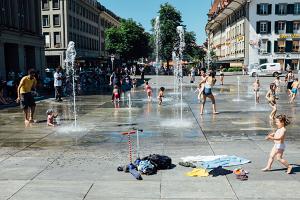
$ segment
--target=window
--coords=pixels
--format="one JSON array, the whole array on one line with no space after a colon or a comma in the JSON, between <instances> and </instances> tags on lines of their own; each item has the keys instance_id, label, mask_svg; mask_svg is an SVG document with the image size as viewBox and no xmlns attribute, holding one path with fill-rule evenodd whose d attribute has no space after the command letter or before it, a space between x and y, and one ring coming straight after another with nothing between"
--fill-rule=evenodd
<instances>
[{"instance_id":1,"label":"window","mask_svg":"<svg viewBox=\"0 0 300 200\"><path fill-rule=\"evenodd\" d=\"M53 25L56 26L60 26L60 15L56 14L58 15L53 15Z\"/></svg>"},{"instance_id":2,"label":"window","mask_svg":"<svg viewBox=\"0 0 300 200\"><path fill-rule=\"evenodd\" d=\"M267 33L267 22L261 22L260 25L260 33Z\"/></svg>"},{"instance_id":3,"label":"window","mask_svg":"<svg viewBox=\"0 0 300 200\"><path fill-rule=\"evenodd\" d=\"M293 43L292 52L300 52L299 46L300 42L300 40L294 40Z\"/></svg>"},{"instance_id":4,"label":"window","mask_svg":"<svg viewBox=\"0 0 300 200\"><path fill-rule=\"evenodd\" d=\"M49 33L45 32L43 33L45 40L45 46L46 48L50 48L51 44L50 43L50 37Z\"/></svg>"},{"instance_id":5,"label":"window","mask_svg":"<svg viewBox=\"0 0 300 200\"><path fill-rule=\"evenodd\" d=\"M278 24L278 29L279 33L284 33L285 31L285 22L279 21Z\"/></svg>"},{"instance_id":6,"label":"window","mask_svg":"<svg viewBox=\"0 0 300 200\"><path fill-rule=\"evenodd\" d=\"M268 14L268 4L260 4L260 7L259 14L264 15Z\"/></svg>"},{"instance_id":7,"label":"window","mask_svg":"<svg viewBox=\"0 0 300 200\"><path fill-rule=\"evenodd\" d=\"M60 3L59 5L60 1L61 0L52 0L52 5L53 9L59 9L60 7Z\"/></svg>"},{"instance_id":8,"label":"window","mask_svg":"<svg viewBox=\"0 0 300 200\"><path fill-rule=\"evenodd\" d=\"M54 45L56 48L60 48L61 46L61 37L60 32L54 32Z\"/></svg>"},{"instance_id":9,"label":"window","mask_svg":"<svg viewBox=\"0 0 300 200\"><path fill-rule=\"evenodd\" d=\"M279 4L278 7L278 14L281 15L286 15L287 13L287 4Z\"/></svg>"},{"instance_id":10,"label":"window","mask_svg":"<svg viewBox=\"0 0 300 200\"><path fill-rule=\"evenodd\" d=\"M267 68L267 65L262 65L263 64L268 62L268 60L266 59L260 59L260 63L262 66L260 68L264 70Z\"/></svg>"},{"instance_id":11,"label":"window","mask_svg":"<svg viewBox=\"0 0 300 200\"><path fill-rule=\"evenodd\" d=\"M278 52L282 52L281 53L285 52L285 40L278 40Z\"/></svg>"},{"instance_id":12,"label":"window","mask_svg":"<svg viewBox=\"0 0 300 200\"><path fill-rule=\"evenodd\" d=\"M42 22L42 26L45 27L49 27L49 23L50 25L49 20L49 15L43 15L42 18L43 19Z\"/></svg>"},{"instance_id":13,"label":"window","mask_svg":"<svg viewBox=\"0 0 300 200\"><path fill-rule=\"evenodd\" d=\"M261 41L260 52L263 53L268 53L268 40L263 40Z\"/></svg>"},{"instance_id":14,"label":"window","mask_svg":"<svg viewBox=\"0 0 300 200\"><path fill-rule=\"evenodd\" d=\"M293 33L300 33L300 22L293 22Z\"/></svg>"},{"instance_id":15,"label":"window","mask_svg":"<svg viewBox=\"0 0 300 200\"><path fill-rule=\"evenodd\" d=\"M294 6L294 13L295 15L299 15L300 13L300 3L295 3Z\"/></svg>"},{"instance_id":16,"label":"window","mask_svg":"<svg viewBox=\"0 0 300 200\"><path fill-rule=\"evenodd\" d=\"M42 10L48 10L49 8L49 0L42 0Z\"/></svg>"}]
</instances>

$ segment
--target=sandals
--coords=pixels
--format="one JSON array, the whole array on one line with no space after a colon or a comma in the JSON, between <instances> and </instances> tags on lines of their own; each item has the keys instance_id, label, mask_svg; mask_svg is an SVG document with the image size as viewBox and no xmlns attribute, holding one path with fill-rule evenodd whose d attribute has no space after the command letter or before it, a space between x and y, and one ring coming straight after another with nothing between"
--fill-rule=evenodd
<instances>
[{"instance_id":1,"label":"sandals","mask_svg":"<svg viewBox=\"0 0 300 200\"><path fill-rule=\"evenodd\" d=\"M248 175L246 175L250 173L241 168L237 168L239 169L235 169L233 172L236 176L236 178L242 181L248 180Z\"/></svg>"},{"instance_id":2,"label":"sandals","mask_svg":"<svg viewBox=\"0 0 300 200\"><path fill-rule=\"evenodd\" d=\"M193 164L189 162L179 162L178 164L182 166L187 167L195 168L197 167Z\"/></svg>"}]
</instances>

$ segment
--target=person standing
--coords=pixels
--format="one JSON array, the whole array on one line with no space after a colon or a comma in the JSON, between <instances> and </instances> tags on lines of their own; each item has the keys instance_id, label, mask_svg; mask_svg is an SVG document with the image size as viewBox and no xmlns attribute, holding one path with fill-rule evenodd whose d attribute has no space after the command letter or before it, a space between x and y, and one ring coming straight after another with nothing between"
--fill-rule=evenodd
<instances>
[{"instance_id":1,"label":"person standing","mask_svg":"<svg viewBox=\"0 0 300 200\"><path fill-rule=\"evenodd\" d=\"M144 80L144 72L145 74L144 70L144 66L140 67L142 68L138 68L140 69L141 79L143 82Z\"/></svg>"},{"instance_id":2,"label":"person standing","mask_svg":"<svg viewBox=\"0 0 300 200\"><path fill-rule=\"evenodd\" d=\"M206 100L207 97L211 99L212 103L213 114L218 114L217 110L216 112L216 107L215 98L212 92L212 88L215 84L216 82L215 73L212 71L210 71L208 76L205 77L200 83L200 85L204 84L204 88L202 94L203 92L203 100L200 109L200 115L204 115L203 114L204 107Z\"/></svg>"},{"instance_id":3,"label":"person standing","mask_svg":"<svg viewBox=\"0 0 300 200\"><path fill-rule=\"evenodd\" d=\"M33 119L36 105L35 102L32 92L33 91L35 90L37 82L35 78L35 72L33 69L29 69L31 70L28 70L28 75L22 78L17 89L17 97L16 101L19 103L20 102L21 109L23 109L25 120L25 125L27 126L30 122L34 122L34 120Z\"/></svg>"},{"instance_id":4,"label":"person standing","mask_svg":"<svg viewBox=\"0 0 300 200\"><path fill-rule=\"evenodd\" d=\"M62 98L62 77L61 68L60 66L56 68L56 72L54 74L54 79L55 95L55 100L58 101L62 101L61 96Z\"/></svg>"},{"instance_id":5,"label":"person standing","mask_svg":"<svg viewBox=\"0 0 300 200\"><path fill-rule=\"evenodd\" d=\"M191 78L190 83L194 83L195 81L195 74L196 72L194 67L192 67L190 71L190 74Z\"/></svg>"}]
</instances>

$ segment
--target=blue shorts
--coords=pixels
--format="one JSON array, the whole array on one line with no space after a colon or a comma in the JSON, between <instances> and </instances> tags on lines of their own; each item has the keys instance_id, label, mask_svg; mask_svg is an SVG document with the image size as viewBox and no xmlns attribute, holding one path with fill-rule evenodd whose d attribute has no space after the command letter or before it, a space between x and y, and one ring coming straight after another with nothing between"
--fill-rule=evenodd
<instances>
[{"instance_id":1,"label":"blue shorts","mask_svg":"<svg viewBox=\"0 0 300 200\"><path fill-rule=\"evenodd\" d=\"M210 95L212 95L212 89L210 88L204 88L203 94L207 96Z\"/></svg>"},{"instance_id":2,"label":"blue shorts","mask_svg":"<svg viewBox=\"0 0 300 200\"><path fill-rule=\"evenodd\" d=\"M297 94L297 88L294 88L290 91L294 94Z\"/></svg>"}]
</instances>

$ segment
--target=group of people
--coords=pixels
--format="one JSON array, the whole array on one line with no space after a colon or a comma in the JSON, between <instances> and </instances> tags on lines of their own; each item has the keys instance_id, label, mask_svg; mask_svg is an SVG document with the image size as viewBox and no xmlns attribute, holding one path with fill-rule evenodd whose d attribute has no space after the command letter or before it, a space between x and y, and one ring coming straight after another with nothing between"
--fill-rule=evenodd
<instances>
[{"instance_id":1,"label":"group of people","mask_svg":"<svg viewBox=\"0 0 300 200\"><path fill-rule=\"evenodd\" d=\"M285 143L286 131L286 126L290 124L290 122L286 115L276 115L277 111L277 100L279 99L278 94L281 89L281 84L282 82L286 83L287 87L287 94L289 97L289 103L294 103L296 98L297 92L300 87L299 80L295 77L294 73L290 70L286 76L284 81L280 80L279 76L275 77L274 81L270 83L268 92L266 94L266 98L268 103L272 109L272 110L269 116L270 120L274 121L277 127L277 131L269 133L265 139L274 141L274 145L270 153L268 162L266 167L261 170L264 171L270 171L275 158L282 164L287 168L287 172L289 175L292 171L292 166L283 158L283 154L286 147ZM253 88L255 95L256 103L259 103L260 99L259 97L259 93L261 85L259 80L257 77L253 84Z\"/></svg>"}]
</instances>

